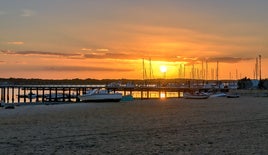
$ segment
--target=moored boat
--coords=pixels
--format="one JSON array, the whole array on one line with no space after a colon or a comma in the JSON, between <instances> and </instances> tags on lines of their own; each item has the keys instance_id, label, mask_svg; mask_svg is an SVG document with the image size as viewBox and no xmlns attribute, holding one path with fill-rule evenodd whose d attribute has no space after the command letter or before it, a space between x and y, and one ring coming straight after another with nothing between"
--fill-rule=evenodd
<instances>
[{"instance_id":1,"label":"moored boat","mask_svg":"<svg viewBox=\"0 0 268 155\"><path fill-rule=\"evenodd\" d=\"M240 95L236 93L234 94L227 94L226 97L229 98L239 98L240 96Z\"/></svg>"},{"instance_id":2,"label":"moored boat","mask_svg":"<svg viewBox=\"0 0 268 155\"><path fill-rule=\"evenodd\" d=\"M92 89L94 90L87 91L86 94L84 94L77 97L81 100L79 101L88 102L119 102L122 98L122 93L110 93L106 90L96 89Z\"/></svg>"},{"instance_id":3,"label":"moored boat","mask_svg":"<svg viewBox=\"0 0 268 155\"><path fill-rule=\"evenodd\" d=\"M134 99L132 95L125 95L124 97L123 95L121 101L133 101Z\"/></svg>"},{"instance_id":4,"label":"moored boat","mask_svg":"<svg viewBox=\"0 0 268 155\"><path fill-rule=\"evenodd\" d=\"M210 95L202 93L196 93L192 94L188 93L184 93L183 96L185 99L205 99L209 98Z\"/></svg>"}]
</instances>

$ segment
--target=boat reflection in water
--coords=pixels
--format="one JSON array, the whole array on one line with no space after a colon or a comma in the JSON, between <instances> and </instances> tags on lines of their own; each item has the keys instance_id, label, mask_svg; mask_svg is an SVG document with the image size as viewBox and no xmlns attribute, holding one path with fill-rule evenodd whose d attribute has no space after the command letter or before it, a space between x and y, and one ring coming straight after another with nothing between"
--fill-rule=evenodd
<instances>
[{"instance_id":1,"label":"boat reflection in water","mask_svg":"<svg viewBox=\"0 0 268 155\"><path fill-rule=\"evenodd\" d=\"M86 102L119 102L122 98L122 93L109 93L107 90L103 89L92 89L94 90L90 90L86 92L87 93L79 96L77 97L81 100L79 101Z\"/></svg>"}]
</instances>

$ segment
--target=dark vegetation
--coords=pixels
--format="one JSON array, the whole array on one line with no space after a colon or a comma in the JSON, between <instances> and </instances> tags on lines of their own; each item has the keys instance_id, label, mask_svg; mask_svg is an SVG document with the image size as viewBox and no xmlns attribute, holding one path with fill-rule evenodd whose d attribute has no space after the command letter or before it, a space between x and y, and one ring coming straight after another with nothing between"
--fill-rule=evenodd
<instances>
[{"instance_id":1,"label":"dark vegetation","mask_svg":"<svg viewBox=\"0 0 268 155\"><path fill-rule=\"evenodd\" d=\"M17 85L89 85L100 84L98 85L106 84L110 83L114 81L118 81L119 80L105 79L101 80L95 79L77 79L79 78L73 79L63 79L59 80L49 79L33 79L15 78L9 78L3 79L5 78L0 78L0 83L3 83Z\"/></svg>"},{"instance_id":2,"label":"dark vegetation","mask_svg":"<svg viewBox=\"0 0 268 155\"><path fill-rule=\"evenodd\" d=\"M245 77L245 78L238 80L238 89L251 89L253 88L253 84L250 78ZM268 79L264 79L260 81L259 82L257 88L260 89L268 89Z\"/></svg>"},{"instance_id":3,"label":"dark vegetation","mask_svg":"<svg viewBox=\"0 0 268 155\"><path fill-rule=\"evenodd\" d=\"M121 84L125 84L129 83L141 85L146 84L144 85L151 84L156 84L162 86L175 86L180 84L183 83L186 85L191 81L191 83L195 83L204 84L210 82L216 82L214 81L195 80L183 79L154 79L148 80L128 79L100 79L102 80L96 79L77 79L79 78L73 79L63 79L59 80L49 79L34 79L14 78L0 78L0 84L19 85L107 85L114 82L120 82ZM250 78L245 77L245 78L238 80L238 89L251 89L253 88L253 84ZM257 88L262 89L268 89L268 79L264 79L259 82ZM229 80L224 80L227 81Z\"/></svg>"}]
</instances>

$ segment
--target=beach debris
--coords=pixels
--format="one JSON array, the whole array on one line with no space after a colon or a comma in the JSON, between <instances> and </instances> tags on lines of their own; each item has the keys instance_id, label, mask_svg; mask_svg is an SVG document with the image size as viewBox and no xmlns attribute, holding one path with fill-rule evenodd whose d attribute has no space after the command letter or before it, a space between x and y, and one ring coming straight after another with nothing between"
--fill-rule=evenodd
<instances>
[{"instance_id":1,"label":"beach debris","mask_svg":"<svg viewBox=\"0 0 268 155\"><path fill-rule=\"evenodd\" d=\"M213 142L212 141L208 141L208 144L213 144Z\"/></svg>"}]
</instances>

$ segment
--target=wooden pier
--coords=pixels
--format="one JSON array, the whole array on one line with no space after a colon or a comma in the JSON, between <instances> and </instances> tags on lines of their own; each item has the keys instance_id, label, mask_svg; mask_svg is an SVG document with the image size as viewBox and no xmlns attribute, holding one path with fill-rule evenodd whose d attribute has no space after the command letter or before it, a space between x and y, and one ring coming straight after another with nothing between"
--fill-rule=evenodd
<instances>
[{"instance_id":1,"label":"wooden pier","mask_svg":"<svg viewBox=\"0 0 268 155\"><path fill-rule=\"evenodd\" d=\"M97 88L102 89L106 89L109 91L118 92L122 92L123 96L126 95L133 95L134 92L138 92L139 96L134 96L134 98L143 99L147 99L152 98L149 93L153 92L157 93L156 98L161 98L163 93L164 98L168 98L167 93L174 93L178 95L172 96L178 98L182 97L181 93L187 92L191 92L198 91L202 88L191 88L169 87L148 87L144 86L134 87L107 87L103 85L0 85L0 99L1 103L9 104L32 104L56 102L79 102L78 96L86 93L87 90L91 90ZM203 91L207 91L209 89L202 89ZM229 91L227 90L219 90L222 91Z\"/></svg>"}]
</instances>

